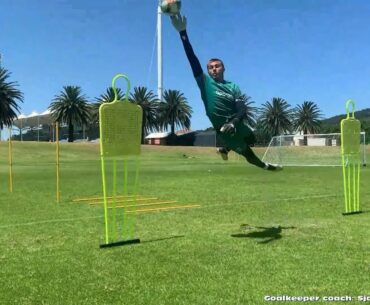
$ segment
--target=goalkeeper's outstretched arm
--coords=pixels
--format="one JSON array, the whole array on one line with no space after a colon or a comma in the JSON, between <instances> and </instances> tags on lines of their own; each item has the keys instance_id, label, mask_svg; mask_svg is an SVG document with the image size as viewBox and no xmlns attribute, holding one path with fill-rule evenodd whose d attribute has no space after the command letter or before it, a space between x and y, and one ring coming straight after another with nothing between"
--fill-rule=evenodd
<instances>
[{"instance_id":1,"label":"goalkeeper's outstretched arm","mask_svg":"<svg viewBox=\"0 0 370 305\"><path fill-rule=\"evenodd\" d=\"M235 101L235 106L236 112L232 120L231 119L231 123L235 124L239 122L241 120L246 117L246 111L247 109L245 104L243 100L244 99L237 98Z\"/></svg>"},{"instance_id":2,"label":"goalkeeper's outstretched arm","mask_svg":"<svg viewBox=\"0 0 370 305\"><path fill-rule=\"evenodd\" d=\"M179 33L185 50L186 55L188 59L192 69L194 77L196 78L203 74L203 70L202 69L199 61L194 52L189 40L186 29L186 17L179 14L176 15L171 17L172 24Z\"/></svg>"}]
</instances>

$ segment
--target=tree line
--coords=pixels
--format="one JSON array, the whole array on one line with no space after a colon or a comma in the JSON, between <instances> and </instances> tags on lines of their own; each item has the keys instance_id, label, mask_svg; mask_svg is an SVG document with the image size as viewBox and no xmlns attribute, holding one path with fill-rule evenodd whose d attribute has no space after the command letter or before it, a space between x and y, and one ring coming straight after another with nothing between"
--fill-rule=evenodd
<instances>
[{"instance_id":1,"label":"tree line","mask_svg":"<svg viewBox=\"0 0 370 305\"><path fill-rule=\"evenodd\" d=\"M272 136L301 132L305 134L328 133L330 126L322 126L322 114L317 104L312 101L305 101L300 105L293 107L283 98L275 97L258 107L254 106L255 102L248 95L244 94L240 97L244 102L246 111L244 120L254 129L258 143L266 145ZM178 90L164 90L163 99L159 100L152 90L142 86L138 86L129 94L128 101L141 106L143 111L142 140L150 132L161 130L174 134L176 128L190 129L191 123L192 109L183 93ZM52 119L68 126L68 142L74 142L74 131L76 126L97 129L99 118L99 108L101 104L114 101L115 95L112 87L108 87L105 92L96 97L91 101L83 92L80 86L64 86L60 92L53 98L49 106L51 113ZM0 66L0 128L2 129L6 126L10 126L20 112L20 105L24 100L23 94L18 88L18 83L9 81L10 73L4 68ZM117 91L118 100L123 100L125 96L119 87Z\"/></svg>"}]
</instances>

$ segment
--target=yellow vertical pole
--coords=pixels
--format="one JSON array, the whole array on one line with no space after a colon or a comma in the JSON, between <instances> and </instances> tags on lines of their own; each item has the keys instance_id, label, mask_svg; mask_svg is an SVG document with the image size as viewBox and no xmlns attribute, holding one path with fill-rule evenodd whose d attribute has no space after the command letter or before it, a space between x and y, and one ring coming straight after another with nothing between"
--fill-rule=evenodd
<instances>
[{"instance_id":1,"label":"yellow vertical pole","mask_svg":"<svg viewBox=\"0 0 370 305\"><path fill-rule=\"evenodd\" d=\"M102 149L101 150L101 161L102 175L103 191L104 205L104 209L105 229L105 243L108 244L109 242L109 235L108 216L108 206L107 193L106 184L105 167L105 163L104 156L102 153ZM102 147L102 140L100 140L100 146Z\"/></svg>"},{"instance_id":2,"label":"yellow vertical pole","mask_svg":"<svg viewBox=\"0 0 370 305\"><path fill-rule=\"evenodd\" d=\"M56 198L58 204L60 201L60 184L59 165L59 125L57 121L55 124L56 146Z\"/></svg>"},{"instance_id":3,"label":"yellow vertical pole","mask_svg":"<svg viewBox=\"0 0 370 305\"><path fill-rule=\"evenodd\" d=\"M9 169L9 192L13 192L13 178L12 161L12 143L11 138L12 134L11 131L11 127L9 127L9 132L8 147L8 151Z\"/></svg>"},{"instance_id":4,"label":"yellow vertical pole","mask_svg":"<svg viewBox=\"0 0 370 305\"><path fill-rule=\"evenodd\" d=\"M112 203L112 227L113 231L112 232L112 236L113 240L116 240L117 238L117 229L116 212L116 208L117 202L116 204L117 190L117 160L115 157L113 160L113 178Z\"/></svg>"}]
</instances>

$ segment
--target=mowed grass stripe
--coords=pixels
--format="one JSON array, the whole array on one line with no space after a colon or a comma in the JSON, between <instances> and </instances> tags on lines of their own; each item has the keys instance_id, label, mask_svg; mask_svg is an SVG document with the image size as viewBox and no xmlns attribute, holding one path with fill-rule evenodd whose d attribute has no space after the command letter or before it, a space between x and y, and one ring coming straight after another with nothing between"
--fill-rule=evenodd
<instances>
[{"instance_id":1,"label":"mowed grass stripe","mask_svg":"<svg viewBox=\"0 0 370 305\"><path fill-rule=\"evenodd\" d=\"M104 239L104 222L102 205L92 208L87 204L69 204L75 198L87 197L101 192L101 177L98 145L62 143L61 152L65 165L61 164L61 192L63 204L55 203L55 167L42 165L42 161L52 161L54 148L47 143L25 143L14 143L14 194L7 193L7 163L0 160L0 242L1 281L0 292L2 304L100 305L105 304L142 305L211 305L218 304L229 305L242 304L265 305L264 295L353 295L370 295L368 276L370 269L369 243L370 229L370 213L344 217L340 215L344 204L341 168L286 168L280 173L270 173L248 165L245 161L223 162L212 148L172 147L153 147L143 146L138 194L178 200L177 205L200 204L199 208L179 209L138 213L136 220L136 236L146 242L135 246L128 246L102 250L98 247ZM370 209L369 187L370 171L369 167L361 169L361 205L364 212ZM0 156L7 156L6 146L0 143ZM96 167L78 160L96 160ZM242 224L250 224L250 230L241 229ZM260 156L265 148L254 148ZM193 158L183 158L184 154Z\"/></svg>"}]
</instances>

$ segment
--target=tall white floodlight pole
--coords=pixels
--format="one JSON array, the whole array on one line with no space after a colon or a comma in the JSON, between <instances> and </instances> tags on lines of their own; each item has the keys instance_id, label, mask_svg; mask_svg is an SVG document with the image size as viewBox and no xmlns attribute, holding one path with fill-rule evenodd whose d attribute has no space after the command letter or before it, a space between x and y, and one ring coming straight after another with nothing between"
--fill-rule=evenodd
<instances>
[{"instance_id":1,"label":"tall white floodlight pole","mask_svg":"<svg viewBox=\"0 0 370 305\"><path fill-rule=\"evenodd\" d=\"M162 72L163 68L162 57L162 13L159 5L158 4L157 13L157 62L158 84L157 93L159 101L162 101L163 93L163 83Z\"/></svg>"}]
</instances>

